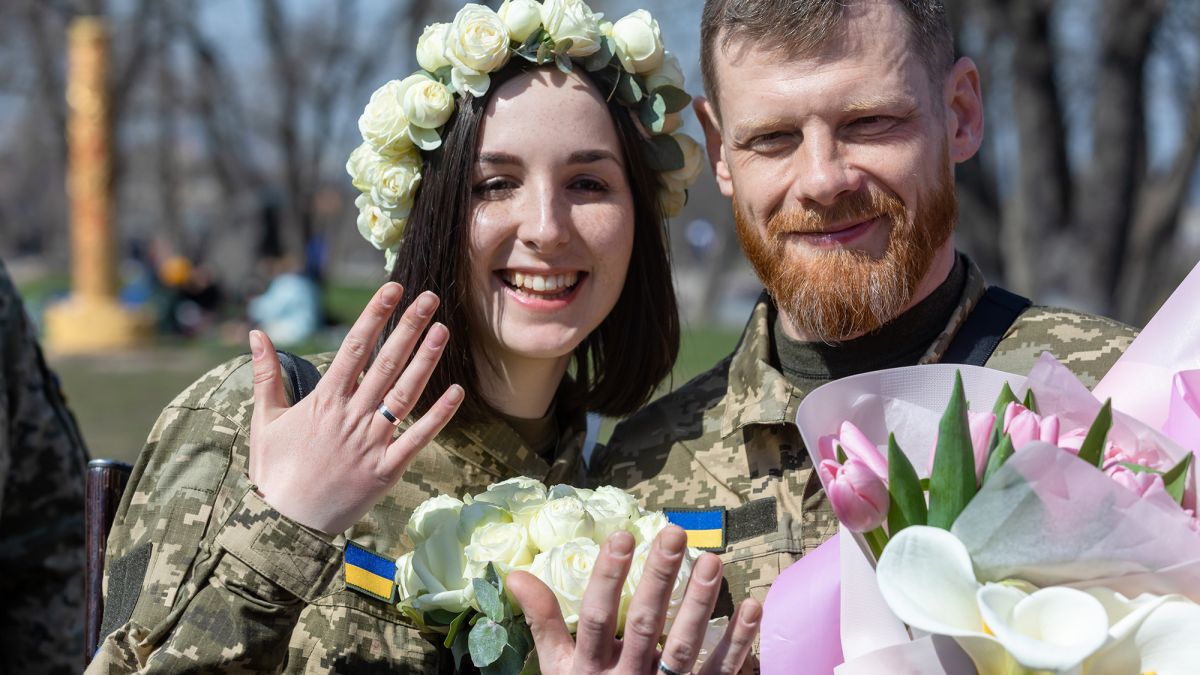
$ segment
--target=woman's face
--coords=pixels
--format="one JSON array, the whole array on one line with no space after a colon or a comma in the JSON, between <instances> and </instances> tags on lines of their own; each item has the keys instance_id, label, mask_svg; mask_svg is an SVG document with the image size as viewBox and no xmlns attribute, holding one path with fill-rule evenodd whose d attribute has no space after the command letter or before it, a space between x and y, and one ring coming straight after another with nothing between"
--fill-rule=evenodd
<instances>
[{"instance_id":1,"label":"woman's face","mask_svg":"<svg viewBox=\"0 0 1200 675\"><path fill-rule=\"evenodd\" d=\"M634 208L616 128L599 93L582 76L541 68L508 81L495 92L486 109L480 132L480 149L473 172L470 247L473 280L487 332L489 354L500 361L527 358L564 360L612 310L623 288L634 236Z\"/></svg>"}]
</instances>

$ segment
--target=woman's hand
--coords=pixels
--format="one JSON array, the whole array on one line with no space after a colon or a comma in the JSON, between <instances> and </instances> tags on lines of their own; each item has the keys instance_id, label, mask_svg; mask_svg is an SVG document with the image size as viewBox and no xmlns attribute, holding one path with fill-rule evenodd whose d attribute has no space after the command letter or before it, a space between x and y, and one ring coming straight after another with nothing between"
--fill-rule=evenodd
<instances>
[{"instance_id":1,"label":"woman's hand","mask_svg":"<svg viewBox=\"0 0 1200 675\"><path fill-rule=\"evenodd\" d=\"M626 531L611 536L602 548L583 598L575 640L570 636L553 592L537 578L524 572L513 572L508 579L508 588L521 605L531 629L542 673L549 675L590 675L596 673L690 673L696 661L722 582L722 563L716 555L705 553L695 563L685 596L660 655L657 644L664 626L670 598L686 547L686 533L672 525L658 535L627 613L623 639L614 638L622 588L632 560L635 539ZM739 672L751 649L761 619L761 605L752 599L739 605L721 642L703 663L702 674L730 674Z\"/></svg>"},{"instance_id":2,"label":"woman's hand","mask_svg":"<svg viewBox=\"0 0 1200 675\"><path fill-rule=\"evenodd\" d=\"M417 452L435 437L456 412L464 396L458 384L451 386L431 409L393 441L395 427L379 411L381 402L397 420L403 420L418 400L449 339L448 329L440 323L433 324L412 361L408 359L437 307L439 298L427 291L408 307L366 374L358 381L380 334L401 297L401 286L390 281L377 292L346 336L328 370L312 393L291 408L287 405L279 362L270 339L258 330L250 333L254 380L254 409L251 423L249 477L266 501L282 514L306 526L330 534L342 532L360 519L398 480Z\"/></svg>"}]
</instances>

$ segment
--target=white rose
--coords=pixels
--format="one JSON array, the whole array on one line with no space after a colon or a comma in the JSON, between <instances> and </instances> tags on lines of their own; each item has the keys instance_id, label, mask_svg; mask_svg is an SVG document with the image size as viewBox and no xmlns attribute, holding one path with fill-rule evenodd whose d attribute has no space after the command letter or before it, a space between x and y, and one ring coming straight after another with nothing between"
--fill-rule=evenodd
<instances>
[{"instance_id":1,"label":"white rose","mask_svg":"<svg viewBox=\"0 0 1200 675\"><path fill-rule=\"evenodd\" d=\"M662 133L668 134L672 134L679 130L683 125L683 116L679 113L668 113L664 119Z\"/></svg>"},{"instance_id":2,"label":"white rose","mask_svg":"<svg viewBox=\"0 0 1200 675\"><path fill-rule=\"evenodd\" d=\"M700 144L686 134L678 133L671 135L681 149L684 159L684 167L663 173L662 178L666 187L673 192L682 192L695 183L703 168L705 159L704 151Z\"/></svg>"},{"instance_id":3,"label":"white rose","mask_svg":"<svg viewBox=\"0 0 1200 675\"><path fill-rule=\"evenodd\" d=\"M645 542L652 542L657 535L670 524L664 513L660 512L652 512L642 515L635 520L630 530L634 535L636 543L640 545Z\"/></svg>"},{"instance_id":4,"label":"white rose","mask_svg":"<svg viewBox=\"0 0 1200 675\"><path fill-rule=\"evenodd\" d=\"M444 523L453 522L456 528L461 509L464 505L462 501L448 495L439 495L423 502L415 509L406 526L406 531L415 548L421 544L439 527Z\"/></svg>"},{"instance_id":5,"label":"white rose","mask_svg":"<svg viewBox=\"0 0 1200 675\"><path fill-rule=\"evenodd\" d=\"M527 520L534 509L547 501L547 487L536 479L525 477L517 477L488 486L485 492L474 496L474 501L491 503L506 509L513 514L514 520Z\"/></svg>"},{"instance_id":6,"label":"white rose","mask_svg":"<svg viewBox=\"0 0 1200 675\"><path fill-rule=\"evenodd\" d=\"M620 531L628 531L640 514L637 502L631 495L613 486L604 486L596 489L585 503L585 508L595 521L593 540L602 545L611 534Z\"/></svg>"},{"instance_id":7,"label":"white rose","mask_svg":"<svg viewBox=\"0 0 1200 675\"><path fill-rule=\"evenodd\" d=\"M377 152L385 155L401 153L413 144L409 132L409 121L403 110L403 89L399 80L390 80L374 92L358 121L359 129L363 138Z\"/></svg>"},{"instance_id":8,"label":"white rose","mask_svg":"<svg viewBox=\"0 0 1200 675\"><path fill-rule=\"evenodd\" d=\"M413 552L409 552L400 557L396 562L396 581L398 588L398 595L402 605L411 606L414 599L424 592L425 588L416 574L412 564Z\"/></svg>"},{"instance_id":9,"label":"white rose","mask_svg":"<svg viewBox=\"0 0 1200 675\"><path fill-rule=\"evenodd\" d=\"M560 546L537 554L528 571L544 582L555 594L568 629L573 632L578 622L583 595L600 551L599 546L589 539L577 538L564 543Z\"/></svg>"},{"instance_id":10,"label":"white rose","mask_svg":"<svg viewBox=\"0 0 1200 675\"><path fill-rule=\"evenodd\" d=\"M354 149L347 160L346 169L352 180L352 185L362 193L370 193L375 181L379 165L383 158L373 150L370 144L364 142Z\"/></svg>"},{"instance_id":11,"label":"white rose","mask_svg":"<svg viewBox=\"0 0 1200 675\"><path fill-rule=\"evenodd\" d=\"M559 499L565 497L574 497L586 503L593 493L592 490L584 488L577 488L568 484L557 484L550 487L547 496L547 500Z\"/></svg>"},{"instance_id":12,"label":"white rose","mask_svg":"<svg viewBox=\"0 0 1200 675\"><path fill-rule=\"evenodd\" d=\"M468 94L477 97L483 96L487 91L490 85L490 77L488 73L478 73L454 67L451 71L451 88L460 95L464 96Z\"/></svg>"},{"instance_id":13,"label":"white rose","mask_svg":"<svg viewBox=\"0 0 1200 675\"><path fill-rule=\"evenodd\" d=\"M632 73L647 73L659 68L663 62L663 47L659 25L649 12L643 9L639 9L617 21L612 28L612 39L614 50L626 71Z\"/></svg>"},{"instance_id":14,"label":"white rose","mask_svg":"<svg viewBox=\"0 0 1200 675\"><path fill-rule=\"evenodd\" d=\"M457 534L457 519L441 521L414 550L412 560L413 571L424 587L424 591L413 600L412 607L421 612L439 609L457 613L468 608L474 597L473 589L466 574L467 561ZM452 509L441 509L432 513L444 513ZM428 526L430 522L428 517L423 525Z\"/></svg>"},{"instance_id":15,"label":"white rose","mask_svg":"<svg viewBox=\"0 0 1200 675\"><path fill-rule=\"evenodd\" d=\"M376 248L382 250L390 249L398 246L402 236L406 221L403 217L392 218L388 211L371 201L370 196L363 194L356 199L355 204L359 211L357 225L361 235Z\"/></svg>"},{"instance_id":16,"label":"white rose","mask_svg":"<svg viewBox=\"0 0 1200 675\"><path fill-rule=\"evenodd\" d=\"M679 215L686 203L687 199L687 194L683 191L676 191L665 189L659 192L660 204L663 216L667 218L673 218Z\"/></svg>"},{"instance_id":17,"label":"white rose","mask_svg":"<svg viewBox=\"0 0 1200 675\"><path fill-rule=\"evenodd\" d=\"M402 109L411 125L425 129L437 130L448 121L454 110L453 95L445 85L418 72L402 81L403 90Z\"/></svg>"},{"instance_id":18,"label":"white rose","mask_svg":"<svg viewBox=\"0 0 1200 675\"><path fill-rule=\"evenodd\" d=\"M645 75L646 88L651 92L663 87L670 86L684 91L685 78L682 68L676 56L668 51L664 51L661 66Z\"/></svg>"},{"instance_id":19,"label":"white rose","mask_svg":"<svg viewBox=\"0 0 1200 675\"><path fill-rule=\"evenodd\" d=\"M494 72L507 63L510 53L508 28L497 13L485 6L477 4L466 4L457 14L449 30L446 42L446 57L455 68L475 74Z\"/></svg>"},{"instance_id":20,"label":"white rose","mask_svg":"<svg viewBox=\"0 0 1200 675\"><path fill-rule=\"evenodd\" d=\"M651 539L640 544L635 548L629 571L623 587L618 622L622 628L628 606L641 579L653 544ZM671 593L663 635L667 634L682 602L695 560L700 551L688 548L684 555Z\"/></svg>"},{"instance_id":21,"label":"white rose","mask_svg":"<svg viewBox=\"0 0 1200 675\"><path fill-rule=\"evenodd\" d=\"M555 43L569 39L573 42L566 54L571 57L584 57L594 53L600 49L600 40L599 19L582 0L544 0L540 8L542 25Z\"/></svg>"},{"instance_id":22,"label":"white rose","mask_svg":"<svg viewBox=\"0 0 1200 675\"><path fill-rule=\"evenodd\" d=\"M405 217L411 208L415 194L421 180L422 159L416 148L411 148L400 155L384 158L370 171L372 181L369 191L371 202L389 212L389 216L394 220Z\"/></svg>"},{"instance_id":23,"label":"white rose","mask_svg":"<svg viewBox=\"0 0 1200 675\"><path fill-rule=\"evenodd\" d=\"M540 6L532 0L504 0L497 13L508 29L510 38L516 42L522 43L541 26Z\"/></svg>"},{"instance_id":24,"label":"white rose","mask_svg":"<svg viewBox=\"0 0 1200 675\"><path fill-rule=\"evenodd\" d=\"M490 524L497 523L512 523L512 516L507 509L489 503L477 501L464 506L460 512L457 531L460 543L465 546L471 541L475 531Z\"/></svg>"},{"instance_id":25,"label":"white rose","mask_svg":"<svg viewBox=\"0 0 1200 675\"><path fill-rule=\"evenodd\" d=\"M467 569L468 576L475 578L484 578L488 563L493 563L501 577L506 576L512 569L524 569L532 563L534 554L527 530L522 524L494 522L484 525L473 532L470 542L464 551L468 564Z\"/></svg>"},{"instance_id":26,"label":"white rose","mask_svg":"<svg viewBox=\"0 0 1200 675\"><path fill-rule=\"evenodd\" d=\"M547 502L532 514L528 527L532 541L539 551L546 551L574 538L591 538L594 530L594 520L586 510L583 501L574 497L561 497Z\"/></svg>"},{"instance_id":27,"label":"white rose","mask_svg":"<svg viewBox=\"0 0 1200 675\"><path fill-rule=\"evenodd\" d=\"M446 40L451 24L447 23L434 23L426 27L417 44L416 51L417 62L423 69L432 73L451 64L447 59L445 55Z\"/></svg>"}]
</instances>

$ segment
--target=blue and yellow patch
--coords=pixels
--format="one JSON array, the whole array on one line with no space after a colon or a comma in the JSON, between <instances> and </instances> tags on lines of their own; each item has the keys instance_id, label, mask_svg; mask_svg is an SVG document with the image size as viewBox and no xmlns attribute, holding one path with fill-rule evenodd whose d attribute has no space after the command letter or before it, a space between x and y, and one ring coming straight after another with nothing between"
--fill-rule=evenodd
<instances>
[{"instance_id":1,"label":"blue and yellow patch","mask_svg":"<svg viewBox=\"0 0 1200 675\"><path fill-rule=\"evenodd\" d=\"M708 551L723 552L726 547L726 510L722 507L709 509L663 509L669 522L684 529L687 533L688 539L688 546Z\"/></svg>"},{"instance_id":2,"label":"blue and yellow patch","mask_svg":"<svg viewBox=\"0 0 1200 675\"><path fill-rule=\"evenodd\" d=\"M344 573L347 587L370 597L394 604L396 591L395 577L396 571L395 561L370 551L352 542L347 542L345 546L344 559Z\"/></svg>"}]
</instances>

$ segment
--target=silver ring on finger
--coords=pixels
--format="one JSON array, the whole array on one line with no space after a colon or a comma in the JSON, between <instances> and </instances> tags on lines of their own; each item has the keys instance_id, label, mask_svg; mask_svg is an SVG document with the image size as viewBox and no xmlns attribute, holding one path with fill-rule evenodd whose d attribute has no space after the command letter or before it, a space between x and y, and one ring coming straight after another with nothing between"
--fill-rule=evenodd
<instances>
[{"instance_id":1,"label":"silver ring on finger","mask_svg":"<svg viewBox=\"0 0 1200 675\"><path fill-rule=\"evenodd\" d=\"M657 670L665 675L688 675L686 674L675 670L669 667L661 660L659 660Z\"/></svg>"},{"instance_id":2,"label":"silver ring on finger","mask_svg":"<svg viewBox=\"0 0 1200 675\"><path fill-rule=\"evenodd\" d=\"M381 403L378 409L378 413L384 417L388 422L394 426L398 426L400 424L400 420L388 409L386 405Z\"/></svg>"}]
</instances>

